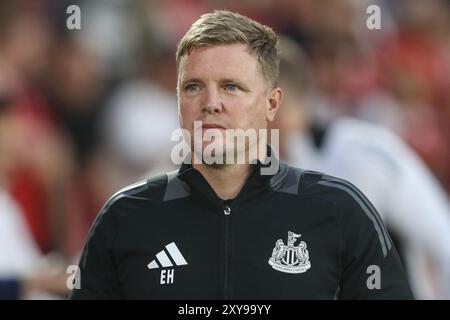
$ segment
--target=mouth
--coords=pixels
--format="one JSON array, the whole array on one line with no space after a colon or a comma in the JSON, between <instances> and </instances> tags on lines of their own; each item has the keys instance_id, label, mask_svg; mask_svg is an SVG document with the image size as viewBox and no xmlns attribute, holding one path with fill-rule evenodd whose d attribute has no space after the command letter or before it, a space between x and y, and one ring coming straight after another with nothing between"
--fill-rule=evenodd
<instances>
[{"instance_id":1,"label":"mouth","mask_svg":"<svg viewBox=\"0 0 450 320\"><path fill-rule=\"evenodd\" d=\"M202 124L202 129L226 129L226 128L218 124L213 123L209 123L207 124Z\"/></svg>"}]
</instances>

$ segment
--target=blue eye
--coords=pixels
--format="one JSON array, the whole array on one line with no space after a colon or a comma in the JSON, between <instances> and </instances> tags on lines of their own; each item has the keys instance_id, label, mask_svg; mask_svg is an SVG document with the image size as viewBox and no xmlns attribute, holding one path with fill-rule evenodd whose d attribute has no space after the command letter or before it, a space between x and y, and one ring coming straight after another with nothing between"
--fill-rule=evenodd
<instances>
[{"instance_id":1,"label":"blue eye","mask_svg":"<svg viewBox=\"0 0 450 320\"><path fill-rule=\"evenodd\" d=\"M228 92L229 91L233 92L238 90L239 89L238 86L237 86L233 84L227 84L226 86L225 84L225 88Z\"/></svg>"},{"instance_id":2,"label":"blue eye","mask_svg":"<svg viewBox=\"0 0 450 320\"><path fill-rule=\"evenodd\" d=\"M184 89L186 92L193 93L198 91L199 89L199 85L197 84L189 84L187 85L186 85Z\"/></svg>"}]
</instances>

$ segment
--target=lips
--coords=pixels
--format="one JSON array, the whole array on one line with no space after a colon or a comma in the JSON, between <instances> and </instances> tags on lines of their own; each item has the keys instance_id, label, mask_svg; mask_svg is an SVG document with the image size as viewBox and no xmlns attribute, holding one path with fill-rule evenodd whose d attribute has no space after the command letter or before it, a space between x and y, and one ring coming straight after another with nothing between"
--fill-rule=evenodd
<instances>
[{"instance_id":1,"label":"lips","mask_svg":"<svg viewBox=\"0 0 450 320\"><path fill-rule=\"evenodd\" d=\"M202 124L202 128L205 129L212 129L210 128L219 129L226 129L226 128L218 124L212 123L208 123L210 124Z\"/></svg>"}]
</instances>

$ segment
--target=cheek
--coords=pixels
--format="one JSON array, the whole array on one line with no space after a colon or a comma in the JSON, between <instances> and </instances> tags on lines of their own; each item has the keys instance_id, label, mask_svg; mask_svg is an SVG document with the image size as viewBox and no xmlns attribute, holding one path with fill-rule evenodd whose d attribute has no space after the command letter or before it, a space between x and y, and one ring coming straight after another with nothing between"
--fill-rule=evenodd
<instances>
[{"instance_id":1,"label":"cheek","mask_svg":"<svg viewBox=\"0 0 450 320\"><path fill-rule=\"evenodd\" d=\"M250 114L250 119L254 127L259 128L267 127L266 126L266 106L265 101L262 97L258 99L254 99L256 100L253 102Z\"/></svg>"},{"instance_id":2,"label":"cheek","mask_svg":"<svg viewBox=\"0 0 450 320\"><path fill-rule=\"evenodd\" d=\"M230 101L226 102L225 107L226 105L226 111L227 115L234 124L234 128L243 128L241 129L252 128L258 122L256 118L258 113L254 101L249 101L247 98L246 100L234 101Z\"/></svg>"},{"instance_id":3,"label":"cheek","mask_svg":"<svg viewBox=\"0 0 450 320\"><path fill-rule=\"evenodd\" d=\"M180 100L179 105L179 113L180 123L182 127L183 128L190 129L192 126L193 122L196 117L195 116L195 110L193 107L192 103L189 101L184 100Z\"/></svg>"}]
</instances>

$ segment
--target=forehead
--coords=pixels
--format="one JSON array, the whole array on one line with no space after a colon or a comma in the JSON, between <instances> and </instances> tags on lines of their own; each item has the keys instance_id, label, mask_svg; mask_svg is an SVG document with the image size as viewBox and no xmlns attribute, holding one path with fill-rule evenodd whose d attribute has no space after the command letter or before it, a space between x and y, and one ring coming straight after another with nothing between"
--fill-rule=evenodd
<instances>
[{"instance_id":1,"label":"forehead","mask_svg":"<svg viewBox=\"0 0 450 320\"><path fill-rule=\"evenodd\" d=\"M246 44L233 44L210 46L201 47L193 49L189 54L182 57L180 63L180 68L179 72L180 80L193 77L198 78L222 78L227 77L254 78L257 71L259 74L258 66L258 62L255 55L250 52Z\"/></svg>"}]
</instances>

